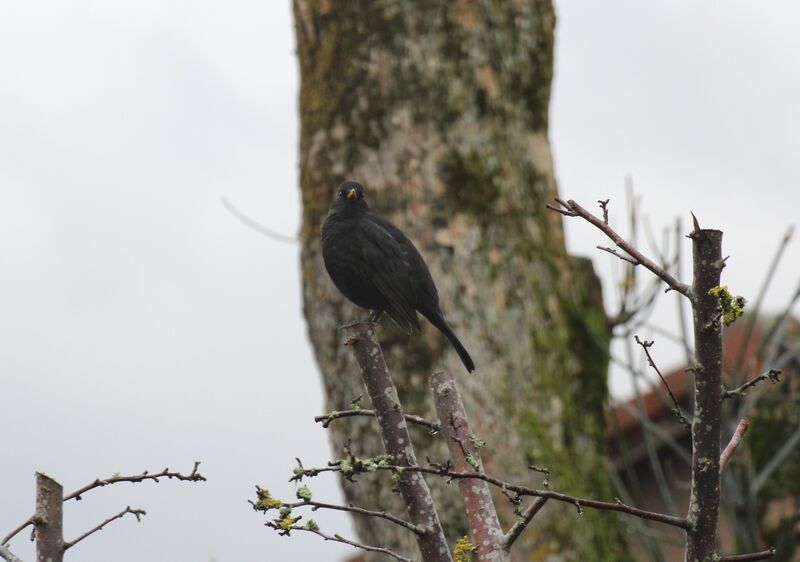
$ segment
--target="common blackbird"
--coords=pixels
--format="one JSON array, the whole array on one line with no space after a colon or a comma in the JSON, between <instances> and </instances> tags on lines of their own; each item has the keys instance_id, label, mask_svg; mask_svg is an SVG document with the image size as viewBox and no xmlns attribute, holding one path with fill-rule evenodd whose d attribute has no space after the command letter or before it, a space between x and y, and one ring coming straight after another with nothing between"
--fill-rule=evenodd
<instances>
[{"instance_id":1,"label":"common blackbird","mask_svg":"<svg viewBox=\"0 0 800 562\"><path fill-rule=\"evenodd\" d=\"M354 181L345 181L340 186L321 230L322 253L326 269L334 284L344 296L357 305L373 311L370 318L376 321L384 311L408 334L421 331L416 311L418 311L446 336L470 373L475 369L474 363L466 350L447 324L439 307L438 292L427 266L412 242L396 227L388 221L372 213L365 199L363 185Z\"/></svg>"}]
</instances>

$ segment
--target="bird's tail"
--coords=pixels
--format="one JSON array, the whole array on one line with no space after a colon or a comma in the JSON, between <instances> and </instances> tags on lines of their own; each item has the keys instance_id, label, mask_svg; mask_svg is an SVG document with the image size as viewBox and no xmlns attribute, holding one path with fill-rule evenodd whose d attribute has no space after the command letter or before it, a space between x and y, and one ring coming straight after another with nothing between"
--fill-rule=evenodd
<instances>
[{"instance_id":1,"label":"bird's tail","mask_svg":"<svg viewBox=\"0 0 800 562\"><path fill-rule=\"evenodd\" d=\"M470 373L474 371L476 367L471 357L458 338L441 316L438 318L429 319L448 339L460 358L465 367Z\"/></svg>"}]
</instances>

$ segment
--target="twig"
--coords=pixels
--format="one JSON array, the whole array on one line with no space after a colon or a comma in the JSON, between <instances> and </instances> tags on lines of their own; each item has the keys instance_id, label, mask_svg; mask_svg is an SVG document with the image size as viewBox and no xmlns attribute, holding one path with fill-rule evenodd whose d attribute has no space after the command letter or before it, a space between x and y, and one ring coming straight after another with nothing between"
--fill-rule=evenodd
<instances>
[{"instance_id":1,"label":"twig","mask_svg":"<svg viewBox=\"0 0 800 562\"><path fill-rule=\"evenodd\" d=\"M730 440L720 456L720 473L722 473L727 465L730 458L736 450L749 426L749 422L748 418L742 418L739 423Z\"/></svg>"},{"instance_id":2,"label":"twig","mask_svg":"<svg viewBox=\"0 0 800 562\"><path fill-rule=\"evenodd\" d=\"M688 530L689 524L686 519L682 518L644 510L619 502L609 502L578 497L550 490L536 489L507 482L484 473L476 472L458 472L450 469L446 466L423 467L419 466L403 466L386 464L376 467L376 470L388 471L401 474L414 472L445 477L450 480L471 479L484 481L504 491L517 493L521 496L529 496L546 498L574 505L589 507L594 509L620 512ZM322 472L343 472L340 466L334 464L325 468L316 468L302 469L306 472L305 476L313 476ZM298 475L298 469L294 469L296 473L292 480L300 479L303 475Z\"/></svg>"},{"instance_id":3,"label":"twig","mask_svg":"<svg viewBox=\"0 0 800 562\"><path fill-rule=\"evenodd\" d=\"M146 511L139 509L133 509L128 506L119 513L113 516L108 518L93 528L73 540L64 543L64 549L65 551L91 535L103 529L105 526L114 521L121 518L130 513L136 517L137 521L141 522L141 516L146 515Z\"/></svg>"},{"instance_id":4,"label":"twig","mask_svg":"<svg viewBox=\"0 0 800 562\"><path fill-rule=\"evenodd\" d=\"M563 209L547 204L547 208L563 215L573 217L578 216L586 220L599 229L632 258L664 281L668 286L668 290L674 290L692 300L693 296L690 287L674 278L671 274L648 258L626 241L600 218L589 212L573 200L564 201L556 198L557 202L561 205Z\"/></svg>"},{"instance_id":5,"label":"twig","mask_svg":"<svg viewBox=\"0 0 800 562\"><path fill-rule=\"evenodd\" d=\"M765 560L771 558L775 553L775 548L772 547L763 551L748 554L724 556L718 558L718 562L747 562Z\"/></svg>"},{"instance_id":6,"label":"twig","mask_svg":"<svg viewBox=\"0 0 800 562\"><path fill-rule=\"evenodd\" d=\"M653 368L664 385L673 404L673 412L678 418L681 423L687 427L691 427L691 423L683 412L677 399L667 381L655 363L650 353L649 348L653 345L654 341L641 341L637 334L633 336L637 344L641 346L646 355L649 366Z\"/></svg>"},{"instance_id":7,"label":"twig","mask_svg":"<svg viewBox=\"0 0 800 562\"><path fill-rule=\"evenodd\" d=\"M313 533L321 537L327 541L331 541L349 545L355 548L360 549L365 551L381 553L392 557L400 562L413 562L415 561L391 550L386 548L368 545L356 542L345 538L338 534L333 535L329 535L319 530L295 525L291 526L286 529L280 527L275 523L271 521L266 523L267 526L280 531L286 531L290 530L299 531L303 531Z\"/></svg>"},{"instance_id":8,"label":"twig","mask_svg":"<svg viewBox=\"0 0 800 562\"><path fill-rule=\"evenodd\" d=\"M139 475L123 476L113 476L103 480L97 479L93 482L64 497L64 502L72 499L81 500L84 493L94 489L121 482L139 483L149 479L158 482L160 478L164 478L195 482L200 481L206 481L206 478L198 472L200 462L196 461L191 473L187 475L177 472L173 472L166 468L158 473L150 473L146 471Z\"/></svg>"},{"instance_id":9,"label":"twig","mask_svg":"<svg viewBox=\"0 0 800 562\"><path fill-rule=\"evenodd\" d=\"M745 396L745 390L756 385L762 381L768 380L773 383L779 382L782 371L779 369L771 368L766 372L752 379L733 390L724 390L722 394L722 398L725 399L733 397L741 397Z\"/></svg>"},{"instance_id":10,"label":"twig","mask_svg":"<svg viewBox=\"0 0 800 562\"><path fill-rule=\"evenodd\" d=\"M359 409L353 409L341 411L336 411L315 417L314 421L322 424L322 428L327 428L334 420L342 418L357 416L364 416L373 417L376 415L374 410L358 408ZM438 433L440 430L440 425L436 422L431 421L416 415L410 414L403 414L406 421L410 423L426 427L433 433Z\"/></svg>"},{"instance_id":11,"label":"twig","mask_svg":"<svg viewBox=\"0 0 800 562\"><path fill-rule=\"evenodd\" d=\"M299 242L298 238L285 235L271 230L261 224L248 216L234 206L227 198L223 197L222 202L226 209L236 218L244 224L262 234L268 237L281 242L295 244Z\"/></svg>"},{"instance_id":12,"label":"twig","mask_svg":"<svg viewBox=\"0 0 800 562\"><path fill-rule=\"evenodd\" d=\"M30 518L21 524L0 540L0 545L8 544L11 539L23 530L29 526L36 524L36 516L31 516Z\"/></svg>"},{"instance_id":13,"label":"twig","mask_svg":"<svg viewBox=\"0 0 800 562\"><path fill-rule=\"evenodd\" d=\"M547 502L549 498L543 497L539 497L530 504L504 536L501 542L506 551L510 550L516 540L517 540L536 514L542 509Z\"/></svg>"},{"instance_id":14,"label":"twig","mask_svg":"<svg viewBox=\"0 0 800 562\"><path fill-rule=\"evenodd\" d=\"M8 562L24 562L12 553L6 546L0 545L0 557Z\"/></svg>"},{"instance_id":15,"label":"twig","mask_svg":"<svg viewBox=\"0 0 800 562\"><path fill-rule=\"evenodd\" d=\"M325 509L342 511L384 519L396 524L416 534L423 534L428 531L426 528L416 525L398 517L396 517L384 511L376 511L358 507L351 504L346 506L344 505L326 503L311 500L285 504L286 507L295 508L307 506L312 508L313 512L319 509Z\"/></svg>"},{"instance_id":16,"label":"twig","mask_svg":"<svg viewBox=\"0 0 800 562\"><path fill-rule=\"evenodd\" d=\"M624 261L636 266L641 264L641 262L635 259L621 254L614 249L609 247L597 245L596 248L603 251L607 252Z\"/></svg>"}]
</instances>

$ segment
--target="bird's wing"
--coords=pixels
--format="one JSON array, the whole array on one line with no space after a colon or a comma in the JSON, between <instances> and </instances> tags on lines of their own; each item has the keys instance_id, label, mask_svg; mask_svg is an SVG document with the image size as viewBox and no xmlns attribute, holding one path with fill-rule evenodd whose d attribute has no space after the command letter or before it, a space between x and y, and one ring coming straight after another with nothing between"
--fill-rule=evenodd
<instances>
[{"instance_id":1,"label":"bird's wing","mask_svg":"<svg viewBox=\"0 0 800 562\"><path fill-rule=\"evenodd\" d=\"M416 312L416 295L409 271L409 263L402 245L392 235L379 225L374 223L367 223L365 230L365 238L363 246L364 258L368 266L374 285L386 299L389 305L386 310L387 314L403 329L409 334L413 330L419 331L420 327Z\"/></svg>"}]
</instances>

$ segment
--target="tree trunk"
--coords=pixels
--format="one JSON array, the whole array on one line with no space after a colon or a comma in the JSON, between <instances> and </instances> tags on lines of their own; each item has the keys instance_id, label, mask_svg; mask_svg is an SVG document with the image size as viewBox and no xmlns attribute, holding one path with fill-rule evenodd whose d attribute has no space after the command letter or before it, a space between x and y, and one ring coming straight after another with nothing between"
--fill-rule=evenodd
<instances>
[{"instance_id":1,"label":"tree trunk","mask_svg":"<svg viewBox=\"0 0 800 562\"><path fill-rule=\"evenodd\" d=\"M438 286L445 316L478 365L476 373L469 377L444 338L424 320L422 334L408 337L385 319L377 332L407 412L434 416L426 385L429 374L443 366L457 373L473 428L487 443L483 456L488 472L523 483L538 483L540 477L526 469L531 462L553 470L552 487L579 495L608 498L613 497L599 453L603 449L609 333L591 264L566 255L560 216L546 211L545 203L557 194L547 130L555 18L550 1L473 2L465 0L367 1L293 0L301 78L300 103L300 181L303 205L302 264L304 310L330 409L343 409L364 390L350 355L339 345L338 326L368 315L341 297L327 276L321 259L319 231L338 183L348 178L363 182L372 209L391 220L409 236L424 255ZM575 509L549 505L515 548L515 559L556 552L561 560L621 560L626 556L616 517L587 511L578 519ZM330 426L336 452L349 436L362 456L382 452L373 419L350 418ZM454 487L429 480L451 543L466 531L461 502ZM358 518L356 524L361 540L414 553L413 539L373 518ZM360 505L398 506L386 481L362 479L358 485L344 487L348 500ZM446 460L447 452L440 438L417 434L419 459ZM514 519L503 497L498 503L506 528Z\"/></svg>"}]
</instances>

